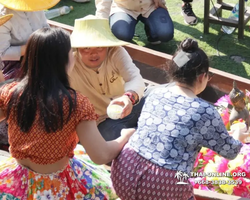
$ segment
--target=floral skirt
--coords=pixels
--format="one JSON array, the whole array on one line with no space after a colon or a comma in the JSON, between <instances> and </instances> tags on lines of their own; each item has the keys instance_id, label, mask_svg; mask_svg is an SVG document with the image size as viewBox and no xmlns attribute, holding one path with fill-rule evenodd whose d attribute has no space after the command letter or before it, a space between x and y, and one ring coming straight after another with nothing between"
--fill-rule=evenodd
<instances>
[{"instance_id":1,"label":"floral skirt","mask_svg":"<svg viewBox=\"0 0 250 200\"><path fill-rule=\"evenodd\" d=\"M15 200L48 200L46 199L55 200L78 200L93 199L97 200L116 199L116 196L111 185L110 175L104 167L94 164L85 153L84 149L78 146L75 150L75 157L69 161L69 163L65 169L52 174L40 174L30 170L29 169L18 164L14 158L9 158L0 162L0 199Z\"/></svg>"},{"instance_id":2,"label":"floral skirt","mask_svg":"<svg viewBox=\"0 0 250 200\"><path fill-rule=\"evenodd\" d=\"M166 168L161 167L142 157L131 148L127 144L118 157L113 161L111 171L111 177L113 184L115 190L118 196L123 200L195 200L195 197L193 193L193 187L189 181L187 184L180 184L176 183L179 182L175 175L177 171L165 169Z\"/></svg>"}]
</instances>

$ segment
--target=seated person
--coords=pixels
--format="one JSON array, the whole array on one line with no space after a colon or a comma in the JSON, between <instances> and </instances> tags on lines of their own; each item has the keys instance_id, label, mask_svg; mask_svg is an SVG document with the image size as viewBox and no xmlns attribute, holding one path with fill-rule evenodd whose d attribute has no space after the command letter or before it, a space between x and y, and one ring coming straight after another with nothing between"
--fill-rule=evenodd
<instances>
[{"instance_id":1,"label":"seated person","mask_svg":"<svg viewBox=\"0 0 250 200\"><path fill-rule=\"evenodd\" d=\"M119 39L130 42L132 41L135 31L136 24L140 21L144 23L144 27L147 37L148 41L152 44L159 44L162 42L168 42L173 38L174 34L174 29L173 22L165 5L166 4L165 0L142 0L138 1L130 0L95 0L96 8L96 16L103 18L109 18L110 24L111 29L114 35Z\"/></svg>"},{"instance_id":2,"label":"seated person","mask_svg":"<svg viewBox=\"0 0 250 200\"><path fill-rule=\"evenodd\" d=\"M5 160L0 163L0 199L53 199L57 200L90 199L110 199L114 194L112 191L110 181L108 174L99 173L80 157L74 157L74 149L79 141L85 149L91 160L97 164L101 164L108 163L117 156L122 148L134 131L134 129L123 129L121 137L112 141L106 142L98 131L96 124L97 115L93 107L88 98L72 89L69 84L67 73L71 71L74 64L74 57L71 47L69 34L65 31L61 29L49 28L43 28L34 32L28 41L21 68L20 78L10 83L6 84L0 88L0 120L6 118L9 125L8 129L11 158Z\"/></svg>"},{"instance_id":3,"label":"seated person","mask_svg":"<svg viewBox=\"0 0 250 200\"><path fill-rule=\"evenodd\" d=\"M17 74L19 70L21 61L25 51L27 41L30 35L35 31L40 28L49 27L48 23L43 10L48 9L52 7L60 1L58 0L36 1L29 0L15 1L4 0L0 0L0 15L3 16L9 14L15 14L7 23L0 27L0 56L3 63L2 71L6 80L9 79L14 78Z\"/></svg>"},{"instance_id":4,"label":"seated person","mask_svg":"<svg viewBox=\"0 0 250 200\"><path fill-rule=\"evenodd\" d=\"M242 143L248 134L243 135L236 140L229 135L221 117L217 110L210 104L196 95L200 93L205 89L207 84L211 77L208 58L204 51L199 48L198 44L195 40L188 38L181 42L180 48L176 52L168 69L168 73L173 83L168 84L157 87L148 95L142 110L138 123L138 128L120 154L113 162L111 170L111 177L115 191L122 200L129 200L134 199L139 196L143 199L155 199L156 194L158 199L195 200L191 183L187 182L183 185L177 184L179 180L175 177L178 171L190 175L198 153L202 147L207 147L224 157L231 160L237 156L241 149ZM142 192L146 190L151 192Z\"/></svg>"},{"instance_id":5,"label":"seated person","mask_svg":"<svg viewBox=\"0 0 250 200\"><path fill-rule=\"evenodd\" d=\"M69 74L71 87L89 98L90 102L94 105L96 111L99 115L98 124L98 128L105 140L109 141L119 137L122 128L129 128L136 127L138 118L144 101L143 94L145 87L144 82L138 68L135 65L127 52L121 45L124 45L128 43L119 40L111 33L107 19L98 19L97 17L89 15L81 19L76 19L74 29L71 38L71 46L77 50L74 55L76 60L75 65L71 73ZM123 110L120 119L115 120L108 118L107 114L107 107L112 104L119 104L123 106Z\"/></svg>"},{"instance_id":6,"label":"seated person","mask_svg":"<svg viewBox=\"0 0 250 200\"><path fill-rule=\"evenodd\" d=\"M9 147L8 143L7 126L5 119L4 121L0 122L0 150L3 150L8 151L8 147ZM0 19L0 26L1 26L13 17L13 14L6 14L8 15L1 16ZM5 80L3 75L1 70L0 72L0 86L1 84L4 80ZM0 58L0 66L2 70L2 63Z\"/></svg>"}]
</instances>

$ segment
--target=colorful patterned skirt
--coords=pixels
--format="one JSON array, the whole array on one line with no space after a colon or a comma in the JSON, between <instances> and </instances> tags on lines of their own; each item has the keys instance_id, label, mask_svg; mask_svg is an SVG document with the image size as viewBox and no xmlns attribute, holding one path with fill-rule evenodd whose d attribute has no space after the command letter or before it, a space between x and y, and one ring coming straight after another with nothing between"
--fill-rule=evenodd
<instances>
[{"instance_id":1,"label":"colorful patterned skirt","mask_svg":"<svg viewBox=\"0 0 250 200\"><path fill-rule=\"evenodd\" d=\"M110 175L104 167L94 164L85 153L84 149L79 146L75 150L75 157L69 161L68 165L65 169L52 174L40 174L30 170L20 165L12 158L4 159L0 164L0 199L13 200L50 200L82 200L93 199L97 200L116 199L116 195L112 189L111 184Z\"/></svg>"},{"instance_id":2,"label":"colorful patterned skirt","mask_svg":"<svg viewBox=\"0 0 250 200\"><path fill-rule=\"evenodd\" d=\"M185 184L177 184L178 180L175 176L176 171L166 169L155 164L149 161L142 157L131 148L127 144L118 157L113 161L111 171L111 177L113 184L113 186L118 196L123 200L195 200L193 192L193 187L191 183Z\"/></svg>"}]
</instances>

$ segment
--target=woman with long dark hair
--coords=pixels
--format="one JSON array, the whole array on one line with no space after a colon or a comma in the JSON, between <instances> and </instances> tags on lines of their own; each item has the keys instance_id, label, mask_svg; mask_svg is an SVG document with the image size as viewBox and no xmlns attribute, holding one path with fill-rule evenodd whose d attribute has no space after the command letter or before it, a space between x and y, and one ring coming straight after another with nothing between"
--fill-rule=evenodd
<instances>
[{"instance_id":1,"label":"woman with long dark hair","mask_svg":"<svg viewBox=\"0 0 250 200\"><path fill-rule=\"evenodd\" d=\"M133 129L123 130L122 136L115 140L107 142L103 139L98 130L95 121L98 117L95 113L94 108L87 98L73 90L69 85L67 73L71 70L74 64L74 59L71 48L69 35L61 29L43 28L33 33L28 41L26 50L22 64L20 76L17 80L9 84L4 85L0 91L0 118L3 120L6 116L9 126L8 130L11 158L0 164L0 199L5 197L10 198L21 198L25 196L28 199L37 199L45 197L55 199L91 199L97 197L100 199L109 199L113 195L110 185L110 181L106 174L97 175L93 168L88 167L88 163L74 157L74 149L79 141L85 148L91 160L98 164L103 164L109 162L116 157L134 130Z\"/></svg>"}]
</instances>

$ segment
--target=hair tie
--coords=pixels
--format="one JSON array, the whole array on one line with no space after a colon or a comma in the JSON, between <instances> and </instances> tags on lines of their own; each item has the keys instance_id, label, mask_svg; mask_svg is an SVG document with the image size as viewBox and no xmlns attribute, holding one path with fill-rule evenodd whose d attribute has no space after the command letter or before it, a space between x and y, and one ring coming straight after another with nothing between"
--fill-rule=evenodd
<instances>
[{"instance_id":1,"label":"hair tie","mask_svg":"<svg viewBox=\"0 0 250 200\"><path fill-rule=\"evenodd\" d=\"M180 52L175 56L173 60L178 67L180 68L184 66L185 66L185 64L192 58L192 54L194 53L188 53L181 50L182 51L178 51Z\"/></svg>"}]
</instances>

